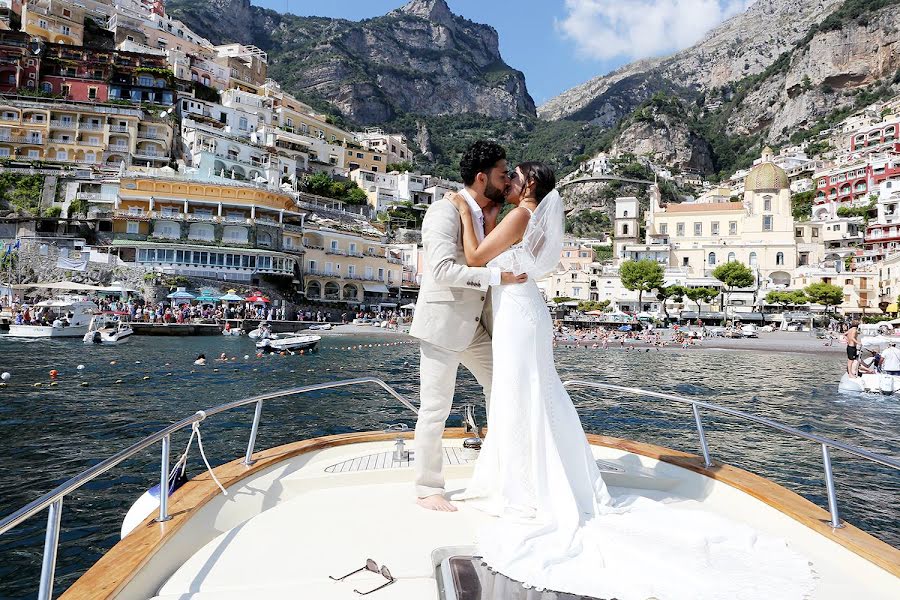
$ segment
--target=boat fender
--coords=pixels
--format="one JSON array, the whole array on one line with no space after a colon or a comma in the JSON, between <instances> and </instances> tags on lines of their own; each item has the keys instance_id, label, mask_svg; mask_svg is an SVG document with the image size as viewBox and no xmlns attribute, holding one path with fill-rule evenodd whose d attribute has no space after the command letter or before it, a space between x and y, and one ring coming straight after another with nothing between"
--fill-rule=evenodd
<instances>
[{"instance_id":1,"label":"boat fender","mask_svg":"<svg viewBox=\"0 0 900 600\"><path fill-rule=\"evenodd\" d=\"M9 381L12 375L8 372L2 372L4 373L0 374L0 379L5 382L5 381Z\"/></svg>"},{"instance_id":2,"label":"boat fender","mask_svg":"<svg viewBox=\"0 0 900 600\"><path fill-rule=\"evenodd\" d=\"M78 370L84 370L84 368L85 368L83 364L78 364L76 368Z\"/></svg>"},{"instance_id":3,"label":"boat fender","mask_svg":"<svg viewBox=\"0 0 900 600\"><path fill-rule=\"evenodd\" d=\"M157 484L142 494L133 504L128 511L123 521L120 533L121 539L133 530L159 507L159 495L160 485ZM173 492L181 487L188 479L186 474L179 469L174 477L170 480L169 491L170 497Z\"/></svg>"}]
</instances>

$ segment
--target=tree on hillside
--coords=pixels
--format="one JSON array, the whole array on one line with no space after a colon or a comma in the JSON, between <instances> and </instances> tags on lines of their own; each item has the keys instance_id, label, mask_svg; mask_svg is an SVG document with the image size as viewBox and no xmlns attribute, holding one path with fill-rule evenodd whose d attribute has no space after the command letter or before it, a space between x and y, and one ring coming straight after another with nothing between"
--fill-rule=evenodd
<instances>
[{"instance_id":1,"label":"tree on hillside","mask_svg":"<svg viewBox=\"0 0 900 600\"><path fill-rule=\"evenodd\" d=\"M810 191L794 194L791 198L791 209L793 218L798 221L803 220L807 220L811 217L811 213L815 190L810 190Z\"/></svg>"},{"instance_id":2,"label":"tree on hillside","mask_svg":"<svg viewBox=\"0 0 900 600\"><path fill-rule=\"evenodd\" d=\"M715 288L705 287L698 287L694 288L688 288L684 291L686 296L697 304L697 315L699 319L701 309L701 303L704 302L708 304L713 302L719 296L719 290Z\"/></svg>"},{"instance_id":3,"label":"tree on hillside","mask_svg":"<svg viewBox=\"0 0 900 600\"><path fill-rule=\"evenodd\" d=\"M717 267L712 271L712 276L722 282L726 289L725 300L726 307L725 308L727 318L728 303L732 292L737 288L746 288L755 284L755 277L753 271L743 264L736 261L730 261Z\"/></svg>"},{"instance_id":4,"label":"tree on hillside","mask_svg":"<svg viewBox=\"0 0 900 600\"><path fill-rule=\"evenodd\" d=\"M638 312L642 311L642 294L663 287L663 269L661 265L653 260L646 259L636 261L632 260L626 261L621 264L619 271L622 285L627 289L634 291L638 291Z\"/></svg>"},{"instance_id":5,"label":"tree on hillside","mask_svg":"<svg viewBox=\"0 0 900 600\"><path fill-rule=\"evenodd\" d=\"M809 284L803 291L804 291L810 302L825 306L825 311L827 314L829 306L835 306L840 305L843 301L843 291L840 287L830 284L822 282Z\"/></svg>"},{"instance_id":6,"label":"tree on hillside","mask_svg":"<svg viewBox=\"0 0 900 600\"><path fill-rule=\"evenodd\" d=\"M677 303L682 302L686 291L684 287L680 285L671 285L662 287L657 290L657 298L661 303L663 310L665 320L669 319L666 302L670 299Z\"/></svg>"}]
</instances>

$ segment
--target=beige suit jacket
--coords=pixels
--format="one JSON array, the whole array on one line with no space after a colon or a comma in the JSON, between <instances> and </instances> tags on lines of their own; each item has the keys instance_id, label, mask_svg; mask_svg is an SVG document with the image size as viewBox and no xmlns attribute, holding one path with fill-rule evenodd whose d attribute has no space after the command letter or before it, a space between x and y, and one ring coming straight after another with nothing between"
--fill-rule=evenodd
<instances>
[{"instance_id":1,"label":"beige suit jacket","mask_svg":"<svg viewBox=\"0 0 900 600\"><path fill-rule=\"evenodd\" d=\"M491 315L489 295L490 271L487 267L467 267L462 240L462 230L460 214L454 205L447 199L440 199L428 209L423 223L422 234L424 250L424 270L410 334L414 337L453 351L464 351L471 343L480 324L491 334Z\"/></svg>"}]
</instances>

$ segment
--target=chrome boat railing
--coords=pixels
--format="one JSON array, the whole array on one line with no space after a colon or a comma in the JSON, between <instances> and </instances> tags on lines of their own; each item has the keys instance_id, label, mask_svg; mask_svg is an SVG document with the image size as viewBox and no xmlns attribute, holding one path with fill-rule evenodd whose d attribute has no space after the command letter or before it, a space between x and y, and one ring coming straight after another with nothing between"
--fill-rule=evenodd
<instances>
[{"instance_id":1,"label":"chrome boat railing","mask_svg":"<svg viewBox=\"0 0 900 600\"><path fill-rule=\"evenodd\" d=\"M577 387L586 387L627 393L642 396L671 400L691 406L705 466L709 468L713 465L700 413L701 408L743 419L801 438L821 444L823 465L830 516L830 524L834 529L842 527L837 502L836 492L829 448L835 448L860 458L900 471L900 460L878 454L835 440L800 430L769 419L724 406L665 393L647 391L639 388L579 380L570 380L563 383L566 388Z\"/></svg>"},{"instance_id":2,"label":"chrome boat railing","mask_svg":"<svg viewBox=\"0 0 900 600\"><path fill-rule=\"evenodd\" d=\"M235 401L197 412L143 439L67 481L0 521L0 536L44 509L49 507L38 599L50 600L52 596L63 499L67 495L126 460L145 450L157 442L161 442L159 515L156 520L161 523L172 518L168 513L168 494L161 492L168 489L171 434L200 422L210 416L241 407L256 404L247 449L242 463L251 466L264 401L316 391L372 383L381 387L414 413L418 412L415 406L384 381L374 377L358 378L298 387ZM900 470L900 461L832 439L802 431L756 415L711 403L638 388L578 380L564 382L566 388L583 387L622 392L636 395L663 399L691 405L705 465L710 468L712 463L700 412L700 408L747 420L821 445L832 528L841 527L836 498L829 448L834 448L873 462Z\"/></svg>"},{"instance_id":3,"label":"chrome boat railing","mask_svg":"<svg viewBox=\"0 0 900 600\"><path fill-rule=\"evenodd\" d=\"M303 386L256 396L223 404L209 409L198 411L194 414L142 439L131 446L72 478L0 521L0 536L49 506L48 519L38 596L38 600L50 600L52 596L63 501L64 497L126 460L143 451L157 442L161 442L160 481L160 497L158 523L172 519L168 512L168 494L162 492L168 490L169 474L169 459L171 434L200 422L213 415L252 404L256 405L248 445L243 463L247 465L253 464L252 458L264 401L321 390L371 383L380 386L414 413L418 412L416 408L393 388L379 378L363 377L353 379Z\"/></svg>"}]
</instances>

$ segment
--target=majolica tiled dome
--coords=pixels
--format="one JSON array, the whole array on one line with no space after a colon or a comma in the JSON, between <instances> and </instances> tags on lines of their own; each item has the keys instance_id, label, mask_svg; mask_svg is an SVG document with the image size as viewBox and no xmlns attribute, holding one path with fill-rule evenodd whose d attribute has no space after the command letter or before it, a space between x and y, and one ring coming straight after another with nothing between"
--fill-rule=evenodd
<instances>
[{"instance_id":1,"label":"majolica tiled dome","mask_svg":"<svg viewBox=\"0 0 900 600\"><path fill-rule=\"evenodd\" d=\"M762 158L762 162L752 168L745 179L744 185L745 191L775 191L789 188L790 184L788 177L785 171L772 162L773 151L767 146L763 151Z\"/></svg>"}]
</instances>

